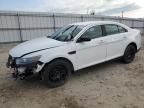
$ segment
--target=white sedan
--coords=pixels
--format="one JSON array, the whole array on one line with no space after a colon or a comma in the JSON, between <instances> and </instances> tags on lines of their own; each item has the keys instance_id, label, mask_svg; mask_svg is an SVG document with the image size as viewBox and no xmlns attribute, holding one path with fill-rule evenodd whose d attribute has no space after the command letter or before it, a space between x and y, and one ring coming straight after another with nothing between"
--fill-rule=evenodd
<instances>
[{"instance_id":1,"label":"white sedan","mask_svg":"<svg viewBox=\"0 0 144 108\"><path fill-rule=\"evenodd\" d=\"M132 29L122 24L116 22L106 21L95 21L91 22L83 22L71 24L57 31L53 34L51 36L34 39L23 43L17 46L10 50L7 65L8 67L13 68L14 72L13 73L13 77L18 78L25 78L25 77L35 73L39 73L43 81L50 87L56 87L64 84L67 80L71 73L80 69L88 67L97 64L117 58L121 58L124 63L131 63L135 57L136 52L140 49L141 45L141 35L139 30Z\"/></svg>"}]
</instances>

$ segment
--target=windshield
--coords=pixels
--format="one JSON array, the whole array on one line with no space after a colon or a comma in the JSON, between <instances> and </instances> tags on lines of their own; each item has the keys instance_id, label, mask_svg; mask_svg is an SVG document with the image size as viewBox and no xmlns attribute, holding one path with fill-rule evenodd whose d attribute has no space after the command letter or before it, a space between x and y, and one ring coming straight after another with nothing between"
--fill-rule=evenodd
<instances>
[{"instance_id":1,"label":"windshield","mask_svg":"<svg viewBox=\"0 0 144 108\"><path fill-rule=\"evenodd\" d=\"M73 39L83 28L85 26L75 25L70 25L66 27L64 27L62 28L57 31L50 36L47 37L53 39L60 41L69 41Z\"/></svg>"}]
</instances>

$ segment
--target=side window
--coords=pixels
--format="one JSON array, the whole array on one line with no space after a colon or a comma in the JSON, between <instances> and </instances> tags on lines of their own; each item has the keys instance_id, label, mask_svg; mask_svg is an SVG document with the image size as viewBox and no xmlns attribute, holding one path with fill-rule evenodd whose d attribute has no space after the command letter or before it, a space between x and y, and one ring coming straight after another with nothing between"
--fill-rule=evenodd
<instances>
[{"instance_id":1,"label":"side window","mask_svg":"<svg viewBox=\"0 0 144 108\"><path fill-rule=\"evenodd\" d=\"M92 27L87 30L86 31L81 37L88 37L92 39L97 38L102 36L102 30L100 25Z\"/></svg>"},{"instance_id":2,"label":"side window","mask_svg":"<svg viewBox=\"0 0 144 108\"><path fill-rule=\"evenodd\" d=\"M109 35L115 34L119 33L119 30L117 25L112 24L108 24L106 25L105 26L106 34Z\"/></svg>"},{"instance_id":3,"label":"side window","mask_svg":"<svg viewBox=\"0 0 144 108\"><path fill-rule=\"evenodd\" d=\"M128 31L124 28L120 26L118 26L119 32L122 33L126 32Z\"/></svg>"}]
</instances>

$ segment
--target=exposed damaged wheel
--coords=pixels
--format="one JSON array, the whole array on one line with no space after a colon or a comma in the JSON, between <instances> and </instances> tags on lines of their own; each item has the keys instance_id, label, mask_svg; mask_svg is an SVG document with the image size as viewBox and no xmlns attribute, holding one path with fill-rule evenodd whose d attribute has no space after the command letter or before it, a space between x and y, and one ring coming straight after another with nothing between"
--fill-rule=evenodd
<instances>
[{"instance_id":1,"label":"exposed damaged wheel","mask_svg":"<svg viewBox=\"0 0 144 108\"><path fill-rule=\"evenodd\" d=\"M60 59L61 60L56 60L45 66L44 70L43 68L42 79L47 86L48 84L48 87L54 88L62 85L65 84L65 83L69 77L72 70L72 68L69 62L68 62L64 60Z\"/></svg>"}]
</instances>

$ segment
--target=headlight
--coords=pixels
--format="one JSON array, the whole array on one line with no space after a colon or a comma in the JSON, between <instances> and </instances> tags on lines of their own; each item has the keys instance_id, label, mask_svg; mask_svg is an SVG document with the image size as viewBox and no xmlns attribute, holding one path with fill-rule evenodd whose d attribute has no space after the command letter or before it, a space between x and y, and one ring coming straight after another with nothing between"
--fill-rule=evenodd
<instances>
[{"instance_id":1,"label":"headlight","mask_svg":"<svg viewBox=\"0 0 144 108\"><path fill-rule=\"evenodd\" d=\"M16 59L16 65L23 65L37 62L39 60L41 56L33 56L35 57L24 58L20 58Z\"/></svg>"}]
</instances>

